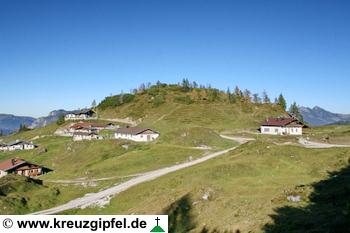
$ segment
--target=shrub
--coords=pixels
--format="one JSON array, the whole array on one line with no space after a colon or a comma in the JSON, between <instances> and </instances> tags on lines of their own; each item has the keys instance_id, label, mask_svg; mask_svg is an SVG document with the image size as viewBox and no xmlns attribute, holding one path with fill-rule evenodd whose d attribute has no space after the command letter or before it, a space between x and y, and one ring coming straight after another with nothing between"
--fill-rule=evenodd
<instances>
[{"instance_id":1,"label":"shrub","mask_svg":"<svg viewBox=\"0 0 350 233\"><path fill-rule=\"evenodd\" d=\"M187 104L188 105L193 103L193 101L190 96L177 96L179 97L175 97L175 101L179 103Z\"/></svg>"},{"instance_id":2,"label":"shrub","mask_svg":"<svg viewBox=\"0 0 350 233\"><path fill-rule=\"evenodd\" d=\"M153 101L153 107L157 107L161 105L166 102L165 99L166 98L162 95L159 95L155 97Z\"/></svg>"},{"instance_id":3,"label":"shrub","mask_svg":"<svg viewBox=\"0 0 350 233\"><path fill-rule=\"evenodd\" d=\"M102 110L112 107L116 107L126 103L132 102L134 100L135 96L136 95L130 94L122 94L118 95L107 97L103 100L101 102L98 106L98 108Z\"/></svg>"},{"instance_id":4,"label":"shrub","mask_svg":"<svg viewBox=\"0 0 350 233\"><path fill-rule=\"evenodd\" d=\"M65 123L65 120L64 115L60 115L57 120L56 123L57 125L61 125Z\"/></svg>"}]
</instances>

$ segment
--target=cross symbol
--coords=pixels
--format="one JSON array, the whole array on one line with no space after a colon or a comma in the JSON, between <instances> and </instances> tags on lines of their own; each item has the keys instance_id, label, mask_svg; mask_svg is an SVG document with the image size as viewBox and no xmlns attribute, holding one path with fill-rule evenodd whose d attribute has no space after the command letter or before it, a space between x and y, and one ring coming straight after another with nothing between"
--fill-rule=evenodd
<instances>
[{"instance_id":1,"label":"cross symbol","mask_svg":"<svg viewBox=\"0 0 350 233\"><path fill-rule=\"evenodd\" d=\"M158 216L155 220L157 221L157 226L159 226L158 223L160 219L159 218Z\"/></svg>"}]
</instances>

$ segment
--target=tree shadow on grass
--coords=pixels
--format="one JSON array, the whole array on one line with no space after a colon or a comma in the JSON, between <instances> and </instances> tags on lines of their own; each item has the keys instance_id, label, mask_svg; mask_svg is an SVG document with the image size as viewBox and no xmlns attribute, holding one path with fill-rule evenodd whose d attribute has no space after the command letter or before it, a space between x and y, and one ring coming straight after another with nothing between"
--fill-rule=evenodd
<instances>
[{"instance_id":1,"label":"tree shadow on grass","mask_svg":"<svg viewBox=\"0 0 350 233\"><path fill-rule=\"evenodd\" d=\"M196 225L194 221L194 217L192 213L192 202L191 197L187 194L175 202L171 204L168 208L164 210L164 214L168 215L169 227L169 233L186 233L190 231L196 227Z\"/></svg>"},{"instance_id":2,"label":"tree shadow on grass","mask_svg":"<svg viewBox=\"0 0 350 233\"><path fill-rule=\"evenodd\" d=\"M197 225L195 221L195 217L192 210L192 204L193 202L189 194L188 194L173 203L167 208L162 213L168 215L169 227L169 233L187 233L195 229L196 229ZM197 232L204 233L232 233L234 232L226 231L223 232L216 229L211 230L205 227ZM236 233L240 233L237 230Z\"/></svg>"},{"instance_id":3,"label":"tree shadow on grass","mask_svg":"<svg viewBox=\"0 0 350 233\"><path fill-rule=\"evenodd\" d=\"M314 192L309 196L310 202L308 206L301 208L287 206L276 209L276 214L271 216L273 221L273 223L265 225L264 229L266 233L330 233L350 233L350 166L349 166L338 171L330 173L329 178L313 184Z\"/></svg>"}]
</instances>

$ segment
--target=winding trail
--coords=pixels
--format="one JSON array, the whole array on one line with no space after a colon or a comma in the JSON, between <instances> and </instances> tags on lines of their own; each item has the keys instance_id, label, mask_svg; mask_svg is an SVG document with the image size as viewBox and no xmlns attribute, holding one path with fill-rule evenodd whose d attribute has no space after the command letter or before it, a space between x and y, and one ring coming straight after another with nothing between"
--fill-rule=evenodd
<instances>
[{"instance_id":1,"label":"winding trail","mask_svg":"<svg viewBox=\"0 0 350 233\"><path fill-rule=\"evenodd\" d=\"M66 210L74 209L75 208L84 207L95 204L104 199L115 195L120 193L132 187L145 182L153 180L157 178L176 171L196 165L204 162L208 160L229 152L237 148L238 147L233 147L228 149L213 153L192 161L160 169L148 172L112 187L96 193L92 193L84 196L80 198L75 199L65 204L49 209L33 213L33 215L41 215L56 214Z\"/></svg>"},{"instance_id":2,"label":"winding trail","mask_svg":"<svg viewBox=\"0 0 350 233\"><path fill-rule=\"evenodd\" d=\"M135 174L123 176L117 176L100 178L88 179L81 178L69 180L46 180L43 182L49 183L66 184L82 184L91 182L95 182L112 180L119 179L130 178L140 176L144 174L145 173L141 173L139 174Z\"/></svg>"},{"instance_id":3,"label":"winding trail","mask_svg":"<svg viewBox=\"0 0 350 233\"><path fill-rule=\"evenodd\" d=\"M99 120L109 121L113 122L117 122L131 125L132 126L136 126L142 121L140 120L135 121L129 118L99 118Z\"/></svg>"},{"instance_id":4,"label":"winding trail","mask_svg":"<svg viewBox=\"0 0 350 233\"><path fill-rule=\"evenodd\" d=\"M236 149L238 146L234 147L207 155L195 160L172 166L163 168L156 170L140 174L136 174L139 176L133 177L131 174L131 179L125 182L116 185L112 187L96 193L92 193L84 196L80 198L75 199L67 203L50 209L44 210L37 212L31 214L36 215L41 215L56 214L68 210L76 208L89 206L99 202L104 199L109 198L122 192L132 187L145 182L151 181L155 179L173 172L177 171L199 164L216 157L227 153ZM343 147L350 147L346 145L341 145L318 143L308 141L300 137L299 144L307 148L320 148ZM255 140L254 138L228 136L224 135L219 135L223 138L236 141L241 144L247 143L247 142Z\"/></svg>"},{"instance_id":5,"label":"winding trail","mask_svg":"<svg viewBox=\"0 0 350 233\"><path fill-rule=\"evenodd\" d=\"M222 137L222 138L235 141L241 144L248 143L246 142L252 141L256 141L254 140L256 139L247 137L233 136L228 136L221 134L220 137Z\"/></svg>"},{"instance_id":6,"label":"winding trail","mask_svg":"<svg viewBox=\"0 0 350 233\"><path fill-rule=\"evenodd\" d=\"M301 136L298 140L298 142L299 144L292 142L288 142L280 143L274 142L275 145L281 145L279 146L288 145L294 145L298 146L298 145L306 148L317 149L337 148L343 148L350 147L350 145L346 145L334 144L324 143L314 142L306 139L302 137ZM256 140L257 139L247 137L233 136L219 135L223 138L231 140L234 140L242 144L247 142Z\"/></svg>"},{"instance_id":7,"label":"winding trail","mask_svg":"<svg viewBox=\"0 0 350 233\"><path fill-rule=\"evenodd\" d=\"M335 147L341 148L350 147L350 145L331 144L325 143L314 142L307 140L303 138L299 138L298 142L303 146L307 148L337 148Z\"/></svg>"}]
</instances>

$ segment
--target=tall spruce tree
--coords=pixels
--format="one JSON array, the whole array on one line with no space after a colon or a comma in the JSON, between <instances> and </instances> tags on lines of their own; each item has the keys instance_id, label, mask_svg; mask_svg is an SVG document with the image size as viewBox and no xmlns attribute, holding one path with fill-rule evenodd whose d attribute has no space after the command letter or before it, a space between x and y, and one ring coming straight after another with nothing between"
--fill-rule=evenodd
<instances>
[{"instance_id":1,"label":"tall spruce tree","mask_svg":"<svg viewBox=\"0 0 350 233\"><path fill-rule=\"evenodd\" d=\"M278 105L280 105L285 111L287 107L287 105L286 101L282 94L281 93L278 98Z\"/></svg>"},{"instance_id":2,"label":"tall spruce tree","mask_svg":"<svg viewBox=\"0 0 350 233\"><path fill-rule=\"evenodd\" d=\"M96 105L96 100L93 100L93 101L91 105L92 108L96 108L97 104Z\"/></svg>"},{"instance_id":3,"label":"tall spruce tree","mask_svg":"<svg viewBox=\"0 0 350 233\"><path fill-rule=\"evenodd\" d=\"M258 93L254 93L256 94L253 94L253 102L257 104L260 103L261 103L261 98L260 98Z\"/></svg>"},{"instance_id":4,"label":"tall spruce tree","mask_svg":"<svg viewBox=\"0 0 350 233\"><path fill-rule=\"evenodd\" d=\"M182 91L187 92L191 90L191 86L189 81L186 77L186 79L183 79L182 81L181 88L182 86Z\"/></svg>"},{"instance_id":5,"label":"tall spruce tree","mask_svg":"<svg viewBox=\"0 0 350 233\"><path fill-rule=\"evenodd\" d=\"M290 107L289 109L289 113L294 117L298 119L299 121L304 122L303 116L302 115L299 110L299 108L296 103L297 102L293 102Z\"/></svg>"},{"instance_id":6,"label":"tall spruce tree","mask_svg":"<svg viewBox=\"0 0 350 233\"><path fill-rule=\"evenodd\" d=\"M263 103L268 104L272 103L271 102L271 101L266 91L264 90L262 94Z\"/></svg>"}]
</instances>

